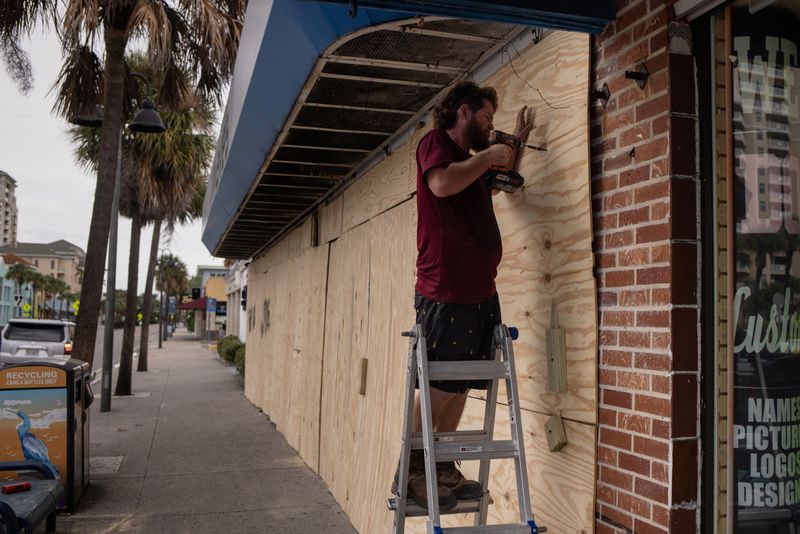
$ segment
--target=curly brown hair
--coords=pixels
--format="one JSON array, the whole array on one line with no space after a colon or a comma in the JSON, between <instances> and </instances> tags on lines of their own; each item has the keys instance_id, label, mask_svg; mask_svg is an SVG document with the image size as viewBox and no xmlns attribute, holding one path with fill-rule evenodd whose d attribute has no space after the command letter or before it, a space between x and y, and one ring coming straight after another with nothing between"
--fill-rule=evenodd
<instances>
[{"instance_id":1,"label":"curly brown hair","mask_svg":"<svg viewBox=\"0 0 800 534\"><path fill-rule=\"evenodd\" d=\"M446 129L452 128L455 124L457 111L462 104L467 104L473 112L478 110L484 106L484 101L489 101L496 111L498 107L498 99L496 91L493 87L481 87L470 81L461 81L454 86L436 106L433 111L434 127Z\"/></svg>"}]
</instances>

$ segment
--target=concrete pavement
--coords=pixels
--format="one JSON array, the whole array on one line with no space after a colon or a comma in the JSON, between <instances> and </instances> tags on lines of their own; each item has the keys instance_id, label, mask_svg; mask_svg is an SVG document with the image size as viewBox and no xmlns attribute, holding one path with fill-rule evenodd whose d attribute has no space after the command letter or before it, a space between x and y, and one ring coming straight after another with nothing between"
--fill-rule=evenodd
<instances>
[{"instance_id":1,"label":"concrete pavement","mask_svg":"<svg viewBox=\"0 0 800 534\"><path fill-rule=\"evenodd\" d=\"M148 373L133 373L133 397L113 397L111 412L100 413L98 397L91 408L91 482L74 513L58 516L58 532L91 533L125 532L170 533L234 532L297 533L319 532L352 534L356 532L328 491L323 481L308 468L266 417L244 397L241 380L234 369L180 328L161 350L151 343Z\"/></svg>"}]
</instances>

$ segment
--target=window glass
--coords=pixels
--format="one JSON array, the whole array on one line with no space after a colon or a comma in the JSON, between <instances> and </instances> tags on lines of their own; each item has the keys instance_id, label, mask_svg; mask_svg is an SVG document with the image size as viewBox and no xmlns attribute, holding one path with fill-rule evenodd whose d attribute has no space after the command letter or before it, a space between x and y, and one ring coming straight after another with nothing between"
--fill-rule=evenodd
<instances>
[{"instance_id":1,"label":"window glass","mask_svg":"<svg viewBox=\"0 0 800 534\"><path fill-rule=\"evenodd\" d=\"M64 330L63 326L56 324L49 325L43 324L31 324L10 323L6 332L5 338L10 340L31 341L59 342L64 340Z\"/></svg>"}]
</instances>

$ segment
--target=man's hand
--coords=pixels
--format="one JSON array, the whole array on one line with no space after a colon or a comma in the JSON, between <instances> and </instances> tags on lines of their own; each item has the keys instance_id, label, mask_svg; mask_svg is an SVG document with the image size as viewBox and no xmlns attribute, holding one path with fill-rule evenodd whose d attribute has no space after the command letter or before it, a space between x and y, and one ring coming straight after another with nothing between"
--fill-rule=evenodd
<instances>
[{"instance_id":1,"label":"man's hand","mask_svg":"<svg viewBox=\"0 0 800 534\"><path fill-rule=\"evenodd\" d=\"M512 159L514 151L509 146L499 143L490 146L479 154L484 156L490 168L498 168L509 169L513 163Z\"/></svg>"},{"instance_id":2,"label":"man's hand","mask_svg":"<svg viewBox=\"0 0 800 534\"><path fill-rule=\"evenodd\" d=\"M527 105L524 105L518 112L514 134L522 144L524 144L533 126L533 110L530 110L530 113L526 113L527 109Z\"/></svg>"}]
</instances>

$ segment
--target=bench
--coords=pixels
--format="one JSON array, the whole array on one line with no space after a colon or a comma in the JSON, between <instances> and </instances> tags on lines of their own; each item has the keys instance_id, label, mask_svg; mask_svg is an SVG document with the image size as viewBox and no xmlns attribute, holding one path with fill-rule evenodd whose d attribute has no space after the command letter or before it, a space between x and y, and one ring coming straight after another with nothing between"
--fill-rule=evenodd
<instances>
[{"instance_id":1,"label":"bench","mask_svg":"<svg viewBox=\"0 0 800 534\"><path fill-rule=\"evenodd\" d=\"M56 507L58 502L64 494L64 488L60 481L53 479L52 473L41 463L30 461L20 462L0 462L0 471L37 471L43 475L46 480L30 480L32 486L30 490L11 494L0 493L0 525L5 527L5 532L15 534L19 532L31 533L44 522L47 532L55 532L56 520Z\"/></svg>"}]
</instances>

